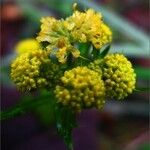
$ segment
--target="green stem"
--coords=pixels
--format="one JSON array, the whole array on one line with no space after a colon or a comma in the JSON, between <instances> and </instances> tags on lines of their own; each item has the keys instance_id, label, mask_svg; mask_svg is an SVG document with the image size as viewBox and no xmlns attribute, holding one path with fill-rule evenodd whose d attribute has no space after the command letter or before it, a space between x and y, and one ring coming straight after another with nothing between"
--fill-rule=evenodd
<instances>
[{"instance_id":1,"label":"green stem","mask_svg":"<svg viewBox=\"0 0 150 150\"><path fill-rule=\"evenodd\" d=\"M74 112L72 112L72 110L66 107L64 107L61 105L57 104L56 107L55 111L56 115L57 130L59 134L63 139L68 149L69 150L73 150L72 132L73 128L76 127L76 117Z\"/></svg>"},{"instance_id":2,"label":"green stem","mask_svg":"<svg viewBox=\"0 0 150 150\"><path fill-rule=\"evenodd\" d=\"M68 150L73 150L73 144L71 142L68 146Z\"/></svg>"}]
</instances>

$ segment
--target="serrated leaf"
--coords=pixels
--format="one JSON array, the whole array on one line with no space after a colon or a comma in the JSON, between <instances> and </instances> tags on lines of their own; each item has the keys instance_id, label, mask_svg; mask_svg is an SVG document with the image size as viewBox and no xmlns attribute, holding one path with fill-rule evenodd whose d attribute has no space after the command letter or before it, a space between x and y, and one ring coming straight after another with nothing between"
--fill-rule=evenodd
<instances>
[{"instance_id":1,"label":"serrated leaf","mask_svg":"<svg viewBox=\"0 0 150 150\"><path fill-rule=\"evenodd\" d=\"M63 105L56 104L55 110L56 124L58 133L63 139L69 150L73 150L72 134L72 131L75 126L76 128L76 119L74 111L73 113L72 110L66 107L61 106Z\"/></svg>"},{"instance_id":2,"label":"serrated leaf","mask_svg":"<svg viewBox=\"0 0 150 150\"><path fill-rule=\"evenodd\" d=\"M0 119L1 121L4 120L10 119L20 115L25 114L25 110L24 109L19 107L15 107L15 108L5 111L1 111L0 114Z\"/></svg>"},{"instance_id":3,"label":"serrated leaf","mask_svg":"<svg viewBox=\"0 0 150 150\"><path fill-rule=\"evenodd\" d=\"M18 116L23 115L26 113L35 109L39 106L47 104L51 99L49 98L53 98L53 95L49 92L48 94L48 92L43 94L39 93L41 94L37 96L34 96L34 98L29 95L29 97L26 96L21 99L20 101L21 102L12 107L4 111L1 111L0 113L1 117L0 115L0 120L5 120L13 118Z\"/></svg>"}]
</instances>

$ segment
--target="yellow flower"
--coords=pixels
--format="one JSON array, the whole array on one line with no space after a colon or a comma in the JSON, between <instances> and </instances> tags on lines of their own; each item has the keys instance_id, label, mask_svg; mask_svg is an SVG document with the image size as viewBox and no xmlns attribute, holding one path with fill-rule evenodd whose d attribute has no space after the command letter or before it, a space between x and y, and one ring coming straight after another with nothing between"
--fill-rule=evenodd
<instances>
[{"instance_id":1,"label":"yellow flower","mask_svg":"<svg viewBox=\"0 0 150 150\"><path fill-rule=\"evenodd\" d=\"M63 65L66 61L67 57L67 49L68 48L65 47L61 48L57 51L56 56L58 59L58 61L62 63Z\"/></svg>"},{"instance_id":2,"label":"yellow flower","mask_svg":"<svg viewBox=\"0 0 150 150\"><path fill-rule=\"evenodd\" d=\"M80 52L81 51L77 50L76 45L79 43L91 42L94 46L94 47L98 49L100 48L107 43L111 42L111 32L109 28L103 23L101 14L96 12L92 9L88 9L88 10L84 12L80 12L76 10L74 11L73 15L65 19L57 20L56 19L52 17L48 17L42 18L41 23L42 21L41 30L37 38L38 42L42 43L43 42L47 43L45 48L50 52L50 54L54 55L58 58L58 62L65 63L67 59L69 54L72 53L73 58L77 58L80 56ZM74 7L76 7L75 4Z\"/></svg>"},{"instance_id":3,"label":"yellow flower","mask_svg":"<svg viewBox=\"0 0 150 150\"><path fill-rule=\"evenodd\" d=\"M66 20L67 23L68 21L68 24L70 24L72 28L71 29L71 34L75 41L81 42L85 43L84 42L90 41L91 37L97 33L97 32L100 28L102 21L102 17L100 13L96 13L94 10L90 9L89 9L85 12L83 12L75 11L72 16L68 17ZM69 25L67 26L70 27Z\"/></svg>"},{"instance_id":4,"label":"yellow flower","mask_svg":"<svg viewBox=\"0 0 150 150\"><path fill-rule=\"evenodd\" d=\"M107 25L103 23L102 19L102 15L99 13L98 13L91 9L89 9L85 12L83 12L75 11L72 16L71 16L66 19L66 23L65 23L67 28L71 31L71 34L74 40L82 43L82 42L84 43L88 41L92 42L95 48L99 49L106 44L110 42L111 42L112 38L112 33L108 26Z\"/></svg>"},{"instance_id":5,"label":"yellow flower","mask_svg":"<svg viewBox=\"0 0 150 150\"><path fill-rule=\"evenodd\" d=\"M35 51L26 53L21 55L14 60L11 66L11 77L13 81L16 85L19 90L22 91L29 91L33 90L37 88L44 87L51 87L54 85L52 84L58 83L58 79L56 79L56 77L61 78L57 76L59 75L59 67L51 62L48 55L46 51L42 50L37 50Z\"/></svg>"},{"instance_id":6,"label":"yellow flower","mask_svg":"<svg viewBox=\"0 0 150 150\"><path fill-rule=\"evenodd\" d=\"M41 30L37 38L38 42L43 42L44 41L51 42L50 35L48 34L52 33L54 26L57 22L57 20L55 18L51 17L43 17L41 20L42 25L41 26Z\"/></svg>"},{"instance_id":7,"label":"yellow flower","mask_svg":"<svg viewBox=\"0 0 150 150\"><path fill-rule=\"evenodd\" d=\"M99 28L99 32L96 33L91 39L92 43L96 49L99 49L106 44L111 42L112 40L112 33L110 29L106 24L102 23L100 29Z\"/></svg>"},{"instance_id":8,"label":"yellow flower","mask_svg":"<svg viewBox=\"0 0 150 150\"><path fill-rule=\"evenodd\" d=\"M105 101L105 91L104 84L100 77L98 73L89 69L86 67L78 67L71 70L65 72L63 77L61 77L61 81L60 85L57 85L55 90L55 94L58 101L58 103L60 103L65 106L67 106L71 108L76 111L81 111L81 109L95 107L100 109L104 105Z\"/></svg>"},{"instance_id":9,"label":"yellow flower","mask_svg":"<svg viewBox=\"0 0 150 150\"><path fill-rule=\"evenodd\" d=\"M45 17L41 19L41 24L42 22L41 29L41 30L38 36L37 37L38 42L48 42L48 45L52 47L50 48L56 48L60 39L62 39L66 42L64 43L67 44L70 42L68 38L69 38L69 33L66 28L65 28L62 20L56 20L55 18L51 17Z\"/></svg>"},{"instance_id":10,"label":"yellow flower","mask_svg":"<svg viewBox=\"0 0 150 150\"><path fill-rule=\"evenodd\" d=\"M128 94L131 94L135 88L136 79L136 75L132 67L132 64L128 61L126 57L121 54L110 54L105 57L103 61L103 77L105 85L106 91L106 95L111 98L122 99L128 96Z\"/></svg>"},{"instance_id":11,"label":"yellow flower","mask_svg":"<svg viewBox=\"0 0 150 150\"><path fill-rule=\"evenodd\" d=\"M71 53L72 53L73 57L76 58L80 55L79 51L76 49L71 45L72 41L72 39L67 28L67 22L66 22L63 20L57 20L51 17L45 17L47 18L42 18L41 23L42 21L41 30L37 38L38 41L41 42L48 42L48 46L47 44L46 49L51 53L49 54L55 55L58 59L59 62L64 63L66 62L68 54Z\"/></svg>"},{"instance_id":12,"label":"yellow flower","mask_svg":"<svg viewBox=\"0 0 150 150\"><path fill-rule=\"evenodd\" d=\"M38 42L34 39L26 39L21 41L16 45L15 50L17 53L17 54L21 55L19 54L23 54L27 52L31 52L40 48L40 46Z\"/></svg>"}]
</instances>

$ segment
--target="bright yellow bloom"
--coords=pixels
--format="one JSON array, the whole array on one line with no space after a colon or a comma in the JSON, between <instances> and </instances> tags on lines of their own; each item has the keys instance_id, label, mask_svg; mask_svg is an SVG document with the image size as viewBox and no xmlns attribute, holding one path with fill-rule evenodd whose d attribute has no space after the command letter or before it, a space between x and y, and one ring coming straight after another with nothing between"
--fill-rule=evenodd
<instances>
[{"instance_id":1,"label":"bright yellow bloom","mask_svg":"<svg viewBox=\"0 0 150 150\"><path fill-rule=\"evenodd\" d=\"M80 53L80 52L71 45L72 39L69 33L69 30L65 27L66 25L64 21L62 20L57 20L51 17L45 17L47 18L42 18L41 23L42 21L41 30L37 38L38 41L41 42L47 42L48 44L46 48L52 55L56 55L56 58L57 56L59 62L64 63L66 62L68 54L71 53L73 54L71 55L75 58L79 57Z\"/></svg>"},{"instance_id":2,"label":"bright yellow bloom","mask_svg":"<svg viewBox=\"0 0 150 150\"><path fill-rule=\"evenodd\" d=\"M52 42L51 39L52 41L51 37L51 33L52 35L54 28L55 30L55 24L59 23L58 22L55 18L51 17L43 17L41 20L42 25L41 26L41 30L37 38L38 42Z\"/></svg>"},{"instance_id":3,"label":"bright yellow bloom","mask_svg":"<svg viewBox=\"0 0 150 150\"><path fill-rule=\"evenodd\" d=\"M110 29L106 24L102 23L101 26L100 30L97 32L98 33L94 35L91 39L92 43L96 49L99 49L106 44L111 42L112 40L112 33Z\"/></svg>"},{"instance_id":4,"label":"bright yellow bloom","mask_svg":"<svg viewBox=\"0 0 150 150\"><path fill-rule=\"evenodd\" d=\"M76 45L79 43L91 42L94 46L94 47L98 49L110 42L111 42L112 34L109 28L103 23L101 14L96 12L92 9L88 9L87 11L83 12L82 12L75 10L72 16L69 17L64 20L63 19L59 20L54 19L56 18L50 17L46 17L41 19L41 30L37 38L38 42L42 43L46 43L46 49L53 55L55 55L60 63L65 63L69 54L72 53L73 58L77 58L80 56L80 52L81 51L77 50ZM76 5L74 5L75 9Z\"/></svg>"},{"instance_id":5,"label":"bright yellow bloom","mask_svg":"<svg viewBox=\"0 0 150 150\"><path fill-rule=\"evenodd\" d=\"M21 55L19 54L23 54L27 52L31 52L40 48L40 44L34 39L26 39L21 41L16 45L15 50L17 53L17 54Z\"/></svg>"},{"instance_id":6,"label":"bright yellow bloom","mask_svg":"<svg viewBox=\"0 0 150 150\"><path fill-rule=\"evenodd\" d=\"M70 36L68 30L64 27L63 20L56 20L55 18L51 17L44 17L46 18L42 18L41 21L42 25L41 26L41 30L38 36L37 37L38 42L47 42L48 44L48 48L54 49L54 48L62 48L62 47L66 46L66 47L70 45L70 38L69 40ZM61 46L61 47L60 46L60 42L64 44L62 45Z\"/></svg>"},{"instance_id":7,"label":"bright yellow bloom","mask_svg":"<svg viewBox=\"0 0 150 150\"><path fill-rule=\"evenodd\" d=\"M100 77L98 73L89 69L86 67L78 67L71 70L65 72L63 77L61 77L61 81L60 85L57 85L55 90L55 94L58 101L58 103L60 103L65 106L67 106L71 108L76 111L81 111L81 109L95 107L100 109L104 105L105 101L105 91L104 84Z\"/></svg>"},{"instance_id":8,"label":"bright yellow bloom","mask_svg":"<svg viewBox=\"0 0 150 150\"><path fill-rule=\"evenodd\" d=\"M112 33L110 29L107 25L103 23L101 14L100 13L96 13L94 10L90 9L89 9L85 12L83 12L75 11L72 16L67 18L65 24L67 29L71 31L71 34L74 40L82 43L82 42L84 43L89 41L93 44L95 48L99 49L106 44L110 42L111 42L112 38Z\"/></svg>"},{"instance_id":9,"label":"bright yellow bloom","mask_svg":"<svg viewBox=\"0 0 150 150\"><path fill-rule=\"evenodd\" d=\"M62 47L64 48L60 48L56 53L56 57L59 59L57 60L63 64L66 62L67 56L67 48L66 47Z\"/></svg>"},{"instance_id":10,"label":"bright yellow bloom","mask_svg":"<svg viewBox=\"0 0 150 150\"><path fill-rule=\"evenodd\" d=\"M58 75L59 67L51 62L48 55L46 51L42 50L37 50L35 51L23 54L16 58L13 62L11 66L11 77L13 81L16 85L19 90L22 91L28 91L33 90L37 88L44 87L51 87L53 83L57 83L58 79L56 81L56 77L58 77Z\"/></svg>"},{"instance_id":11,"label":"bright yellow bloom","mask_svg":"<svg viewBox=\"0 0 150 150\"><path fill-rule=\"evenodd\" d=\"M85 12L83 12L75 11L72 16L68 17L66 20L67 23L68 21L68 25L66 22L66 28L67 26L68 30L71 30L71 34L75 41L81 42L85 42L90 41L91 37L92 37L99 32L99 30L101 27L102 21L102 17L100 13L96 13L94 10L90 9L89 9Z\"/></svg>"},{"instance_id":12,"label":"bright yellow bloom","mask_svg":"<svg viewBox=\"0 0 150 150\"><path fill-rule=\"evenodd\" d=\"M106 91L106 95L111 98L122 99L128 96L128 94L131 94L135 88L136 79L136 75L133 68L132 69L132 64L127 59L124 55L120 54L110 54L105 57L103 61L103 77L105 85Z\"/></svg>"}]
</instances>

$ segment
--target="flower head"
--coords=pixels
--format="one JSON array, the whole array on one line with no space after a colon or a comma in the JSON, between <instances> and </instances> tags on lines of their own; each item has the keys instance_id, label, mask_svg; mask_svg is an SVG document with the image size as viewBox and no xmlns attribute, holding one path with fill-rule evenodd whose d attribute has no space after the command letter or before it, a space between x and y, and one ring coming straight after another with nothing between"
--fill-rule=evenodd
<instances>
[{"instance_id":1,"label":"flower head","mask_svg":"<svg viewBox=\"0 0 150 150\"><path fill-rule=\"evenodd\" d=\"M58 66L52 63L48 56L47 52L42 50L34 50L33 52L29 52L21 55L14 60L11 66L11 77L14 82L19 90L22 91L28 91L33 90L37 88L44 87L51 87L53 82L58 80L54 80L58 75L60 73L55 73L58 72L59 68Z\"/></svg>"},{"instance_id":2,"label":"flower head","mask_svg":"<svg viewBox=\"0 0 150 150\"><path fill-rule=\"evenodd\" d=\"M93 36L98 32L101 27L102 19L102 17L100 13L96 13L94 10L90 9L89 9L85 12L75 11L72 16L68 17L66 20L67 24L68 22L68 27L71 27L69 26L70 24L72 28L70 28L70 30L71 34L75 41L81 42L86 43L84 42L90 41L90 40L92 37Z\"/></svg>"},{"instance_id":3,"label":"flower head","mask_svg":"<svg viewBox=\"0 0 150 150\"><path fill-rule=\"evenodd\" d=\"M58 103L61 103L62 105L70 107L77 111L81 111L82 108L96 107L99 108L103 107L103 106L105 102L104 98L105 96L105 91L104 84L100 77L98 73L91 70L86 67L78 67L71 70L65 72L63 77L61 77L61 84L56 86L55 93L57 100L58 98ZM86 79L85 77L86 75Z\"/></svg>"},{"instance_id":4,"label":"flower head","mask_svg":"<svg viewBox=\"0 0 150 150\"><path fill-rule=\"evenodd\" d=\"M41 42L46 42L49 44L46 47L47 50L50 51L51 54L55 55L59 62L61 63L65 63L70 52L74 56L72 57L77 58L80 54L79 50L76 49L71 43L72 43L72 39L70 35L69 30L65 27L65 23L64 20L57 20L51 17L45 17L47 18L42 18L41 23L42 21L41 30L37 38L38 41Z\"/></svg>"},{"instance_id":5,"label":"flower head","mask_svg":"<svg viewBox=\"0 0 150 150\"><path fill-rule=\"evenodd\" d=\"M106 91L106 95L111 98L122 99L128 96L128 94L131 94L135 88L136 79L136 75L134 71L130 62L131 61L128 61L126 57L121 54L110 54L106 56L103 61L103 78L105 85Z\"/></svg>"},{"instance_id":6,"label":"flower head","mask_svg":"<svg viewBox=\"0 0 150 150\"><path fill-rule=\"evenodd\" d=\"M95 48L99 49L100 48L106 44L110 42L111 42L112 38L112 33L110 29L107 25L103 23L102 19L102 15L101 14L96 12L92 9L88 9L87 11L83 12L75 11L72 16L68 17L66 20L66 27L69 29L74 40L79 42L84 43L89 41L93 44Z\"/></svg>"}]
</instances>

